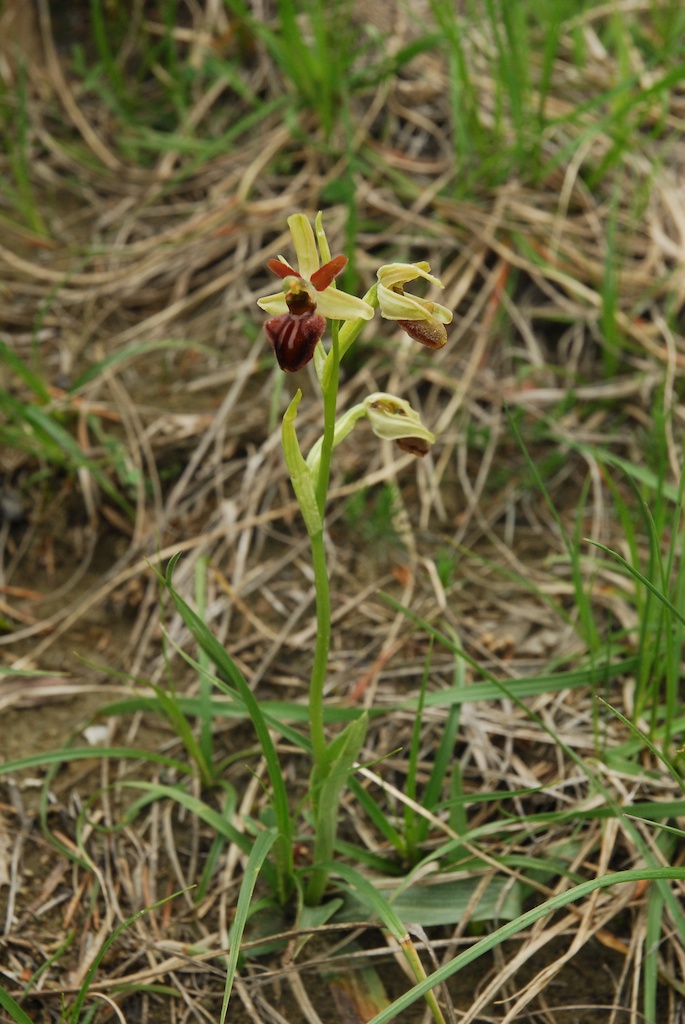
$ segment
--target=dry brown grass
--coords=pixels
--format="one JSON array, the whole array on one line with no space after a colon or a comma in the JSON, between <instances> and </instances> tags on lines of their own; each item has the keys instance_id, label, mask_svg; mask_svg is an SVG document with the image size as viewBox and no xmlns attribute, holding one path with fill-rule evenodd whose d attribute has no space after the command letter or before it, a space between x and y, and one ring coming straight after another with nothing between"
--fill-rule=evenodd
<instances>
[{"instance_id":1,"label":"dry brown grass","mask_svg":"<svg viewBox=\"0 0 685 1024\"><path fill-rule=\"evenodd\" d=\"M160 605L155 566L181 550L175 585L192 599L196 560L208 560L207 621L261 694L303 700L315 623L306 540L282 463L278 421L293 384L278 377L255 307L269 257L289 249L284 219L295 210L315 211L344 159L320 146L312 114L301 112L297 134L275 114L253 138L187 172L188 156L166 152L148 168L125 160L105 110L81 103L78 83L55 45L47 0L40 0L41 59L29 71L32 190L48 236L5 220L0 246L0 319L7 344L29 365L37 352L52 403L88 457L106 457L105 438L115 439L130 474L133 517L127 520L86 471L40 478L40 461L8 448L0 454L5 483L31 501L21 520L0 526L2 615L12 624L0 638L3 663L46 670L31 683L0 678L0 702L9 757L54 746L108 695L142 691L145 681L193 688L193 677L160 635L160 617L172 644L192 650L184 623ZM675 331L685 302L685 210L679 137L685 99L675 88L664 117L671 130L624 153L613 173L590 190L584 172L600 163L612 144L591 111L545 138L550 154L582 139L537 187L514 178L467 201L449 198L458 171L443 126L449 122L447 69L432 51L384 84L356 110L355 146L365 158L356 179L358 274L366 287L382 255L429 259L457 316L446 348L428 361L387 325L368 341L341 385L344 406L379 388L408 396L441 441L422 463L357 433L334 466L330 527L335 634L329 685L331 701L384 708L418 691L426 657L426 639L376 596L381 587L441 629L452 629L471 656L505 681L571 662L584 648L574 623L574 591L562 537L541 495L533 491L505 410L519 410L533 458L541 462L557 444L566 455L547 485L562 522L572 531L582 486L589 485L584 536L621 547L605 475L593 444L638 464L659 402L667 416L667 454L673 481L681 474L685 338ZM74 945L37 985L31 1004L36 1020L56 1020L61 992L73 996L101 945L119 921L172 891L198 884L213 835L197 818L157 802L116 831L128 802L127 778L166 779L165 770L123 761L71 765L51 781L46 821L74 860L50 846L41 832L35 778L5 784L0 836L1 980L17 992L75 927ZM530 930L452 993L460 1023L525 1021L638 1023L646 905L644 891L604 892ZM199 902L190 892L137 920L109 955L91 993L110 1007L97 1020L216 1020L224 984L219 954L225 947L244 859L230 847ZM589 807L595 799L586 775L521 708L506 700L463 705L457 753L469 795L502 791L507 813L527 815L531 808L505 793L544 786L541 810ZM232 1021L331 1021L330 994L319 978L351 955L339 951L356 929L331 925L298 955L295 934L283 920L283 948L267 960L248 961L233 995ZM370 791L401 812L407 760L387 753L407 744L414 713L394 712L375 721L363 756L384 761L363 775ZM625 820L594 820L580 830L570 869L585 878L634 864L638 851ZM568 690L529 702L551 731L583 760L597 754L596 723L588 691ZM361 547L342 514L349 496L390 484L399 503L392 530ZM217 746L240 755L228 772L247 812L259 814L264 767L234 721L217 724ZM559 115L586 94L610 87L617 70L599 49L581 82L571 64L559 63L550 102ZM505 835L513 853L541 857L570 836L568 823L539 836L513 821L479 843L478 854L497 867ZM586 584L607 622L634 629L636 612L624 577L596 561ZM616 324L624 344L617 376L604 376L601 314L610 217L614 217ZM617 803L672 799L678 790L665 772L631 778L597 760L594 769ZM110 741L180 756L178 739L161 724L139 715L112 721ZM682 1021L685 953L675 936L661 948L662 1021ZM191 52L221 38L226 14L209 1L184 28ZM473 941L467 916L453 932L438 930L429 943L439 961ZM349 799L347 833L372 850L385 851L368 820ZM605 993L579 987L567 965L605 963ZM428 708L421 766L424 776L446 712ZM486 111L494 90L474 31L474 73ZM454 658L434 651L430 690L452 684ZM319 435L318 409L308 400L298 423L304 449ZM386 963L389 945L375 931L365 935L365 961ZM189 120L199 124L223 98L220 89L198 98ZM326 212L328 236L342 244L346 211L335 205ZM306 768L294 754L285 767L295 795L303 793ZM96 363L129 352L73 391L69 383ZM73 659L71 651L127 673L118 681ZM630 712L632 678L613 681L612 698ZM257 52L252 83L274 78L266 53ZM602 744L625 740L624 729L612 719L602 725ZM496 821L497 804L470 810L470 825ZM455 554L455 576L445 584L438 566L443 552ZM166 994L121 995L125 987L165 984ZM659 859L651 828L632 824ZM0 386L19 387L1 365ZM600 7L583 25L589 41ZM636 18L650 5L631 3ZM451 831L439 816L435 833Z\"/></svg>"}]
</instances>

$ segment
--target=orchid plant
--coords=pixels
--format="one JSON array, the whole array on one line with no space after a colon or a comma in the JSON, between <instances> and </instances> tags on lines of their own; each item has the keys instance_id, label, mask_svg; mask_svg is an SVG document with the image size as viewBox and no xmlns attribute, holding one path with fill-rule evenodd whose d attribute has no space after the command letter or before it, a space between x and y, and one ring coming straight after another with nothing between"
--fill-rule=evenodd
<instances>
[{"instance_id":1,"label":"orchid plant","mask_svg":"<svg viewBox=\"0 0 685 1024\"><path fill-rule=\"evenodd\" d=\"M268 262L268 268L282 280L282 290L258 299L258 305L271 316L264 326L281 370L295 373L312 360L322 393L324 416L323 434L304 458L294 425L302 393L298 388L282 420L282 443L285 461L310 540L316 592L317 637L310 681L309 722L313 761L310 789L315 840L313 867L304 900L310 905L318 905L324 893L336 834L341 793L363 746L368 724L365 713L349 724L329 744L324 730L324 691L331 636L331 604L324 538L324 526L332 453L362 419L368 419L376 436L395 441L401 448L419 456L426 455L435 438L406 400L384 393L375 393L337 417L337 403L340 361L378 308L384 318L397 321L410 337L431 349L439 349L446 343L446 325L452 321L452 313L440 304L405 293L405 285L420 278L442 288L426 262L385 264L377 271L377 281L361 299L337 289L335 280L348 262L344 254L332 257L319 212L313 229L306 215L296 214L287 219L297 259L297 270L281 256ZM330 320L330 347L326 351L322 339Z\"/></svg>"}]
</instances>

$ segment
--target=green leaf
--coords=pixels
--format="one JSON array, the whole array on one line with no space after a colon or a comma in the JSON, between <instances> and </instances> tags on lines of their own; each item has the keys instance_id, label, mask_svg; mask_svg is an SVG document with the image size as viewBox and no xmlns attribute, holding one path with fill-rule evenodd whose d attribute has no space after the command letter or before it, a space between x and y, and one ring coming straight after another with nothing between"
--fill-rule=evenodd
<instances>
[{"instance_id":1,"label":"green leaf","mask_svg":"<svg viewBox=\"0 0 685 1024\"><path fill-rule=\"evenodd\" d=\"M229 654L199 617L174 588L172 582L173 571L179 556L173 556L168 565L166 576L163 581L178 611L197 642L213 662L219 672L234 685L247 709L265 758L272 790L271 797L278 827L279 839L275 856L279 880L278 898L282 902L286 902L294 883L292 829L287 791L277 752L259 704L242 673ZM221 687L221 681L217 680L216 685Z\"/></svg>"},{"instance_id":2,"label":"green leaf","mask_svg":"<svg viewBox=\"0 0 685 1024\"><path fill-rule=\"evenodd\" d=\"M326 884L328 870L322 866L332 858L337 830L340 795L363 745L368 725L368 716L365 711L357 720L349 723L328 747L326 762L322 764L315 762L310 783L314 814L315 836L314 868L307 892L307 901L310 905L320 903Z\"/></svg>"},{"instance_id":3,"label":"green leaf","mask_svg":"<svg viewBox=\"0 0 685 1024\"><path fill-rule=\"evenodd\" d=\"M285 460L296 497L310 537L322 531L323 521L316 499L314 474L302 456L294 424L302 394L299 388L282 418L282 446Z\"/></svg>"},{"instance_id":4,"label":"green leaf","mask_svg":"<svg viewBox=\"0 0 685 1024\"><path fill-rule=\"evenodd\" d=\"M315 765L311 779L313 799L321 817L325 817L330 809L335 807L335 816L337 820L337 807L340 794L354 765L358 758L362 748L368 726L368 715L364 712L358 719L348 724L329 746L329 760L327 766L323 769Z\"/></svg>"},{"instance_id":5,"label":"green leaf","mask_svg":"<svg viewBox=\"0 0 685 1024\"><path fill-rule=\"evenodd\" d=\"M414 986L373 1018L367 1024L388 1024L397 1019L399 1014L428 992L463 968L502 943L553 912L590 895L598 889L648 880L663 881L678 879L685 880L685 868L679 867L662 868L643 868L612 873L590 880L563 892L528 911L509 923L500 927L458 955L435 971L427 979ZM341 865L335 869L345 878L353 869L346 869L344 874ZM356 889L354 881L349 882Z\"/></svg>"},{"instance_id":6,"label":"green leaf","mask_svg":"<svg viewBox=\"0 0 685 1024\"><path fill-rule=\"evenodd\" d=\"M278 837L276 829L259 833L249 856L241 884L234 918L229 937L230 948L228 960L223 1003L220 1018L220 1024L225 1022L233 982L237 968L241 940L248 917L251 899L261 869L268 854Z\"/></svg>"},{"instance_id":7,"label":"green leaf","mask_svg":"<svg viewBox=\"0 0 685 1024\"><path fill-rule=\"evenodd\" d=\"M390 903L397 914L402 920L425 927L455 925L461 922L482 880L480 876L413 886L393 897L393 889L378 889L374 891ZM491 879L475 906L470 908L468 922L505 921L513 920L521 914L524 899L530 894L531 888L517 881L512 883L511 878L498 876ZM362 893L355 891L346 897L342 907L335 919L342 922L362 920L371 911L378 911L378 904L367 900L368 892Z\"/></svg>"}]
</instances>

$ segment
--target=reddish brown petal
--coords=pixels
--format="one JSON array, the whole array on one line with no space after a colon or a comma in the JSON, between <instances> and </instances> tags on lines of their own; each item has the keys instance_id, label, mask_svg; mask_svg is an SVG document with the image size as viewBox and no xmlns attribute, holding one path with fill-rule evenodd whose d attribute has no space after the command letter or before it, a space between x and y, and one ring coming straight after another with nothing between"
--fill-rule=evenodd
<instances>
[{"instance_id":1,"label":"reddish brown petal","mask_svg":"<svg viewBox=\"0 0 685 1024\"><path fill-rule=\"evenodd\" d=\"M414 437L396 439L396 443L400 449L416 456L425 456L430 449L430 444L424 438Z\"/></svg>"},{"instance_id":2,"label":"reddish brown petal","mask_svg":"<svg viewBox=\"0 0 685 1024\"><path fill-rule=\"evenodd\" d=\"M434 317L428 320L399 320L398 323L411 338L432 349L440 349L445 345L447 338L447 333L444 325Z\"/></svg>"},{"instance_id":3,"label":"reddish brown petal","mask_svg":"<svg viewBox=\"0 0 685 1024\"><path fill-rule=\"evenodd\" d=\"M270 340L280 367L283 371L294 372L299 370L312 358L316 345L325 331L326 321L323 316L309 312L298 315L290 312L270 319L265 323L265 330Z\"/></svg>"},{"instance_id":4,"label":"reddish brown petal","mask_svg":"<svg viewBox=\"0 0 685 1024\"><path fill-rule=\"evenodd\" d=\"M284 263L277 259L269 259L267 263L267 267L278 276L281 278L292 276L300 277L301 275L286 263Z\"/></svg>"},{"instance_id":5,"label":"reddish brown petal","mask_svg":"<svg viewBox=\"0 0 685 1024\"><path fill-rule=\"evenodd\" d=\"M346 266L348 261L347 257L341 254L333 258L313 273L310 279L312 283L317 291L324 291L341 272Z\"/></svg>"}]
</instances>

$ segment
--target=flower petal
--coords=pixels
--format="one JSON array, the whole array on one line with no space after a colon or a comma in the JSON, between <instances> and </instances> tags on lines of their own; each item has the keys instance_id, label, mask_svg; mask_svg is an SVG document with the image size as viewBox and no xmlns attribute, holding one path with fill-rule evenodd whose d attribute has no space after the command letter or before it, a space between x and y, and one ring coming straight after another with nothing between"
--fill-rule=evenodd
<instances>
[{"instance_id":1,"label":"flower petal","mask_svg":"<svg viewBox=\"0 0 685 1024\"><path fill-rule=\"evenodd\" d=\"M377 278L382 285L391 288L407 283L420 277L441 288L443 287L439 279L429 273L430 266L425 260L414 264L396 263L381 266L377 272Z\"/></svg>"},{"instance_id":2,"label":"flower petal","mask_svg":"<svg viewBox=\"0 0 685 1024\"><path fill-rule=\"evenodd\" d=\"M318 252L314 233L308 218L303 214L294 214L289 217L287 222L290 229L297 258L299 274L309 281L319 267Z\"/></svg>"},{"instance_id":3,"label":"flower petal","mask_svg":"<svg viewBox=\"0 0 685 1024\"><path fill-rule=\"evenodd\" d=\"M333 281L342 271L348 263L348 258L341 254L332 259L326 263L315 272L310 279L312 283L317 291L323 291L330 286Z\"/></svg>"},{"instance_id":4,"label":"flower petal","mask_svg":"<svg viewBox=\"0 0 685 1024\"><path fill-rule=\"evenodd\" d=\"M438 303L401 292L397 292L379 283L378 292L378 299L382 318L393 320L421 320L436 319L445 324L451 323L453 318L452 312Z\"/></svg>"},{"instance_id":5,"label":"flower petal","mask_svg":"<svg viewBox=\"0 0 685 1024\"><path fill-rule=\"evenodd\" d=\"M421 300L413 296L398 292L379 284L378 293L379 305L382 317L392 320L428 319L431 315Z\"/></svg>"},{"instance_id":6,"label":"flower petal","mask_svg":"<svg viewBox=\"0 0 685 1024\"><path fill-rule=\"evenodd\" d=\"M324 263L330 261L331 257L330 249L323 224L323 215L322 211L318 211L315 218L315 223L314 227L321 260Z\"/></svg>"},{"instance_id":7,"label":"flower petal","mask_svg":"<svg viewBox=\"0 0 685 1024\"><path fill-rule=\"evenodd\" d=\"M436 302L430 302L430 308L431 316L444 324L450 324L453 319L453 315L452 311Z\"/></svg>"},{"instance_id":8,"label":"flower petal","mask_svg":"<svg viewBox=\"0 0 685 1024\"><path fill-rule=\"evenodd\" d=\"M289 276L301 276L297 271L290 267L290 265L281 256L277 259L269 259L267 263L268 268L279 277L284 279Z\"/></svg>"},{"instance_id":9,"label":"flower petal","mask_svg":"<svg viewBox=\"0 0 685 1024\"><path fill-rule=\"evenodd\" d=\"M318 312L329 319L352 320L359 318L366 320L372 319L374 315L374 308L360 298L330 287L323 292L317 293L316 299Z\"/></svg>"},{"instance_id":10,"label":"flower petal","mask_svg":"<svg viewBox=\"0 0 685 1024\"><path fill-rule=\"evenodd\" d=\"M258 307L271 314L277 314L289 312L284 292L279 292L262 297L257 300Z\"/></svg>"}]
</instances>

